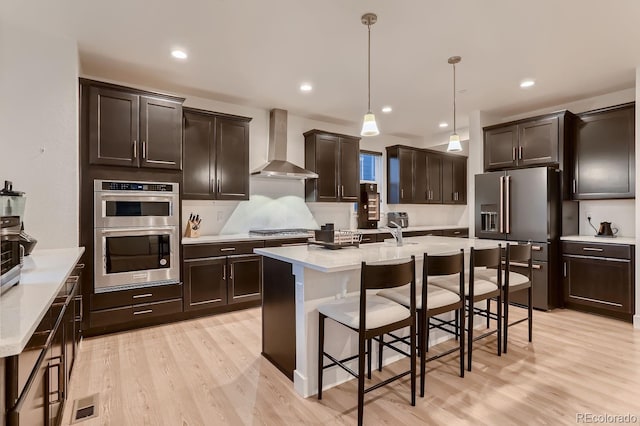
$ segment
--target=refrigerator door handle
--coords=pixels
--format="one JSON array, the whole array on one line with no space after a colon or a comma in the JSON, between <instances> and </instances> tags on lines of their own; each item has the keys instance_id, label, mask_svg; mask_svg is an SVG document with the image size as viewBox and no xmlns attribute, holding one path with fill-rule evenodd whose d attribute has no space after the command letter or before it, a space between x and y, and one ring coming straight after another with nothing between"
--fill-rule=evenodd
<instances>
[{"instance_id":1,"label":"refrigerator door handle","mask_svg":"<svg viewBox=\"0 0 640 426\"><path fill-rule=\"evenodd\" d=\"M499 207L499 231L500 233L504 233L504 225L503 221L504 211L504 176L500 176L499 180L500 190Z\"/></svg>"},{"instance_id":2,"label":"refrigerator door handle","mask_svg":"<svg viewBox=\"0 0 640 426\"><path fill-rule=\"evenodd\" d=\"M505 178L506 183L505 186L505 231L508 235L510 232L510 176L507 175Z\"/></svg>"}]
</instances>

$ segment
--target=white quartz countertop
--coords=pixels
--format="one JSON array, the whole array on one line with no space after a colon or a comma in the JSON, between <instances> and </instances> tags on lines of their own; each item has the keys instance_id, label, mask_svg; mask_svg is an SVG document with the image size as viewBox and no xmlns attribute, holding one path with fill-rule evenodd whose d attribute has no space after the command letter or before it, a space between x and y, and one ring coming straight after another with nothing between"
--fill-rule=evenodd
<instances>
[{"instance_id":1,"label":"white quartz countertop","mask_svg":"<svg viewBox=\"0 0 640 426\"><path fill-rule=\"evenodd\" d=\"M84 251L84 247L61 249L36 250L29 256L25 257L20 283L7 291L0 296L0 358L19 354L24 348L65 282L68 278Z\"/></svg>"},{"instance_id":2,"label":"white quartz countertop","mask_svg":"<svg viewBox=\"0 0 640 426\"><path fill-rule=\"evenodd\" d=\"M567 236L562 236L561 239L563 241L586 242L594 243L615 244L621 244L636 245L636 239L632 237L616 237L612 238L608 237L598 237L591 235L569 235Z\"/></svg>"},{"instance_id":3,"label":"white quartz countertop","mask_svg":"<svg viewBox=\"0 0 640 426\"><path fill-rule=\"evenodd\" d=\"M255 253L268 257L324 272L335 272L356 269L360 268L362 261L369 262L376 262L407 258L413 255L420 257L423 253L434 254L451 254L463 249L467 252L471 247L480 248L486 248L495 247L499 244L505 245L505 241L468 238L463 238L431 236L405 238L403 247L397 247L395 241L380 243L363 244L358 247L347 247L336 250L331 250L318 246L296 246L254 249Z\"/></svg>"},{"instance_id":4,"label":"white quartz countertop","mask_svg":"<svg viewBox=\"0 0 640 426\"><path fill-rule=\"evenodd\" d=\"M182 238L182 245L195 244L200 244L224 242L235 241L258 240L283 239L296 238L304 238L309 236L303 233L298 234L270 236L250 235L247 233L240 234L212 235L204 235L197 238ZM464 229L469 227L464 225L427 225L425 226L411 226L407 228L403 228L403 232L420 231L427 231L449 229ZM372 234L384 232L388 232L387 228L379 228L375 229L358 229L353 231L365 234Z\"/></svg>"}]
</instances>

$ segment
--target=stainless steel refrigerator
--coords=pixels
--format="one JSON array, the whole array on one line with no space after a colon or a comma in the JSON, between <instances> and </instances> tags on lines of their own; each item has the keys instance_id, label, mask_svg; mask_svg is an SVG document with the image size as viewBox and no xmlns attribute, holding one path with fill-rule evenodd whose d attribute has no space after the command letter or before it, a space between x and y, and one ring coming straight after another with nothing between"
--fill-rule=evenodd
<instances>
[{"instance_id":1,"label":"stainless steel refrigerator","mask_svg":"<svg viewBox=\"0 0 640 426\"><path fill-rule=\"evenodd\" d=\"M558 239L561 234L561 211L562 205L560 187L560 170L544 167L531 168L493 172L475 175L475 235L480 238L502 239L508 242L531 242L533 250L533 306L538 309L548 309L560 305L561 297L558 273L559 262L558 255L559 244ZM511 300L517 303L526 303L526 292L514 293Z\"/></svg>"}]
</instances>

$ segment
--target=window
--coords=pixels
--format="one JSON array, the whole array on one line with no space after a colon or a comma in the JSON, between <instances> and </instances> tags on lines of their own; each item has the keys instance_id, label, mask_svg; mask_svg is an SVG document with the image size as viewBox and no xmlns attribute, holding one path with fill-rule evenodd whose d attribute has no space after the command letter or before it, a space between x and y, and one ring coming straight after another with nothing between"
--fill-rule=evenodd
<instances>
[{"instance_id":1,"label":"window","mask_svg":"<svg viewBox=\"0 0 640 426\"><path fill-rule=\"evenodd\" d=\"M360 182L367 182L378 183L381 177L382 153L375 152L369 151L360 151Z\"/></svg>"}]
</instances>

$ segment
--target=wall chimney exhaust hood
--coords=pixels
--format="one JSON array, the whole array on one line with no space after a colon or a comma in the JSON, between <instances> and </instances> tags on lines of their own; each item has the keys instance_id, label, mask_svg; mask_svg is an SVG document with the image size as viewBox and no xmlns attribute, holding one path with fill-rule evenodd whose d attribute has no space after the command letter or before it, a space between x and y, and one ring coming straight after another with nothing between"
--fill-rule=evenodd
<instances>
[{"instance_id":1,"label":"wall chimney exhaust hood","mask_svg":"<svg viewBox=\"0 0 640 426\"><path fill-rule=\"evenodd\" d=\"M274 178L295 179L299 179L318 178L318 174L300 167L290 162L286 161L287 139L287 111L280 109L272 109L270 113L269 141L268 150L268 163L250 173L255 176Z\"/></svg>"}]
</instances>

